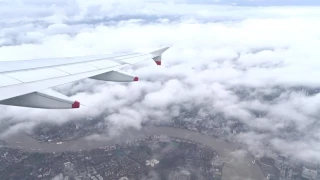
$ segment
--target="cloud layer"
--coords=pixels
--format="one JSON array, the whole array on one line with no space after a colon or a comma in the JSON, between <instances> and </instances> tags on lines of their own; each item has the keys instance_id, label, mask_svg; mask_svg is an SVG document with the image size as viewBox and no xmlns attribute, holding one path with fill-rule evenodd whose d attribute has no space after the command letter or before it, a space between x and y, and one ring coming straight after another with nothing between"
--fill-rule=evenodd
<instances>
[{"instance_id":1,"label":"cloud layer","mask_svg":"<svg viewBox=\"0 0 320 180\"><path fill-rule=\"evenodd\" d=\"M79 0L44 2L30 0L26 1L0 1L0 15L7 18L0 25L0 50L1 60L57 57L127 51L150 51L163 46L172 46L163 56L163 67L158 67L152 62L143 63L125 70L139 76L142 81L128 84L99 82L91 80L86 80L58 87L57 90L80 100L87 106L78 110L66 111L41 110L1 106L1 130L9 127L5 134L21 129L30 129L40 122L47 121L57 123L89 117L97 117L102 113L106 114L104 122L117 129L122 129L126 127L141 127L141 122L152 121L168 121L180 115L183 110L199 109L197 116L206 119L220 114L226 123L236 121L242 123L247 130L235 136L238 141L246 144L255 152L266 145L299 158L320 160L319 151L319 144L320 133L318 124L320 103L319 89L320 85L320 54L318 48L320 44L319 7L270 7L262 8L192 4L183 4L176 1L165 3L136 0L110 1L106 2L101 0L89 1ZM209 124L218 120L214 118L210 118Z\"/></svg>"}]
</instances>

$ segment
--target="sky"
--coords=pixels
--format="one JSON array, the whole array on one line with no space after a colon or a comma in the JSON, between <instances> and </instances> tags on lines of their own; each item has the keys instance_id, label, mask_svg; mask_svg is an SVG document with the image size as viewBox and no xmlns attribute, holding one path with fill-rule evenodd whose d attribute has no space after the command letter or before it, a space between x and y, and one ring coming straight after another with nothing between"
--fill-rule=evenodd
<instances>
[{"instance_id":1,"label":"sky","mask_svg":"<svg viewBox=\"0 0 320 180\"><path fill-rule=\"evenodd\" d=\"M115 133L130 127L141 128L141 122L150 122L167 121L180 115L183 109L191 110L198 109L197 115L202 119L209 119L209 123L215 123L214 115L222 115L227 124L238 120L249 130L235 136L230 132L229 137L247 145L252 152L257 152L267 145L281 152L301 159L320 160L320 135L319 120L320 96L319 92L320 82L320 53L318 49L320 45L320 10L316 1L257 1L212 1L174 0L169 1L149 0L54 0L1 0L0 5L0 28L0 60L12 60L74 56L135 51L140 52L151 51L164 46L172 46L163 56L163 64L160 68L152 62L145 62L126 69L126 72L139 76L140 81L135 83L113 83L97 81L87 79L58 87L54 89L81 101L86 106L76 110L47 110L0 106L0 127L2 137L23 129L31 132L33 127L42 122L48 122L60 124L72 120L79 120L89 117L95 118L103 115L105 123L114 129Z\"/></svg>"},{"instance_id":2,"label":"sky","mask_svg":"<svg viewBox=\"0 0 320 180\"><path fill-rule=\"evenodd\" d=\"M315 6L320 5L320 2L316 0L187 0L183 1L179 1L182 2L193 4L209 4L228 5L247 6Z\"/></svg>"}]
</instances>

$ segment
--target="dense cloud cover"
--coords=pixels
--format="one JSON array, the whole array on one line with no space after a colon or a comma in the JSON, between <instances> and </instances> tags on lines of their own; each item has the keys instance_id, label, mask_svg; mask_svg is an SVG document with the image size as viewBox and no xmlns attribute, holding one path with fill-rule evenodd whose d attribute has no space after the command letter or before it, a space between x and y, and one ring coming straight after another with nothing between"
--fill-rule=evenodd
<instances>
[{"instance_id":1,"label":"dense cloud cover","mask_svg":"<svg viewBox=\"0 0 320 180\"><path fill-rule=\"evenodd\" d=\"M179 115L182 109L199 109L198 116L204 118L218 114L222 114L226 122L233 120L243 123L249 130L235 136L238 141L247 144L251 150L255 151L266 144L280 151L299 158L320 160L319 152L320 142L319 118L320 98L319 90L320 84L320 53L318 49L320 45L320 9L316 7L258 7L236 6L219 6L211 4L186 4L176 0L166 2L138 0L95 0L89 1L83 0L51 1L21 0L0 1L1 28L0 35L0 60L8 60L57 57L129 51L146 52L165 46L172 46L163 56L163 66L159 67L152 62L143 63L125 70L140 77L141 81L134 83L110 83L88 80L61 86L56 89L81 101L86 106L76 110L66 110L60 111L1 106L1 129L7 129L1 135L7 135L20 129L31 130L37 123L45 121L59 123L107 114L104 121L116 131L129 127L140 128L141 122L152 121L167 121Z\"/></svg>"}]
</instances>

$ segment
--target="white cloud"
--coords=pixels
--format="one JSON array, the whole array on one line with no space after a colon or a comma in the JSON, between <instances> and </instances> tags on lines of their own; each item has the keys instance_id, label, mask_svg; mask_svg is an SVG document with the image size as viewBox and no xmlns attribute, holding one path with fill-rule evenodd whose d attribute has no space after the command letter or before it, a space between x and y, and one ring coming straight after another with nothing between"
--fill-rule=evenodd
<instances>
[{"instance_id":1,"label":"white cloud","mask_svg":"<svg viewBox=\"0 0 320 180\"><path fill-rule=\"evenodd\" d=\"M52 180L63 180L64 179L63 174L60 174L52 178Z\"/></svg>"},{"instance_id":2,"label":"white cloud","mask_svg":"<svg viewBox=\"0 0 320 180\"><path fill-rule=\"evenodd\" d=\"M47 2L29 1L5 1L5 6L0 6L0 15L6 15L6 21L1 22L0 43L1 60L6 60L55 57L127 51L145 51L168 45L172 46L163 56L163 66L159 67L152 62L148 62L126 69L130 73L138 75L141 81L129 84L99 82L91 80L85 80L56 88L60 91L71 95L87 106L77 110L68 111L43 110L1 106L0 109L2 121L7 120L15 124L4 133L25 127L44 121L62 123L71 119L83 119L87 117L96 117L102 113L106 113L105 122L118 130L128 127L140 128L141 122L168 120L179 115L182 108L193 109L201 107L199 114L204 117L221 113L227 121L235 119L250 127L250 131L237 137L239 141L246 143L253 149L260 147L258 141L272 142L275 148L291 153L288 148L281 148L278 141L290 143L283 137L279 137L286 128L302 136L295 144L309 150L309 158L318 153L318 144L309 139L319 138L320 132L317 127L318 111L320 100L317 94L308 94L294 89L302 87L308 90L319 88L320 84L319 63L320 54L318 50L320 44L319 7L277 7L261 8L182 4L166 3L152 3L140 0L132 1L69 1ZM18 14L8 13L10 7L20 10ZM252 112L260 112L260 116ZM279 140L271 140L270 136Z\"/></svg>"}]
</instances>

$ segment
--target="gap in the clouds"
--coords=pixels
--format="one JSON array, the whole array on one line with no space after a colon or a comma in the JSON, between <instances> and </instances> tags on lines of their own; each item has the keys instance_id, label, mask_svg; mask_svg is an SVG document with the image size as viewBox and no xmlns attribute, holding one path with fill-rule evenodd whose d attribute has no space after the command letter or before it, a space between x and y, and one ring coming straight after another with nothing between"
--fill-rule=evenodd
<instances>
[{"instance_id":1,"label":"gap in the clouds","mask_svg":"<svg viewBox=\"0 0 320 180\"><path fill-rule=\"evenodd\" d=\"M86 26L95 25L115 26L119 26L119 24L122 24L133 23L137 25L156 24L160 23L164 23L163 20L166 20L168 24L168 22L180 22L182 17L178 16L169 16L163 15L165 16L151 15L146 15L143 14L139 15L120 15L113 17L103 17L95 18L93 19L89 17L86 19L74 21L75 20L69 21L64 22L69 25L88 25Z\"/></svg>"},{"instance_id":2,"label":"gap in the clouds","mask_svg":"<svg viewBox=\"0 0 320 180\"><path fill-rule=\"evenodd\" d=\"M221 131L221 133L226 135L226 138L230 132L236 131L234 132L238 133L245 133L252 130L257 133L262 134L270 132L265 130L253 127L248 127L248 122L233 118L226 118L224 114L220 112L215 112L215 109L211 109L211 112L205 112L209 114L204 117L198 117L199 112L204 110L204 107L197 106L193 105L189 106L179 105L180 109L179 116L173 117L171 122L179 127L188 126L200 129L209 128L207 127L220 129L222 127L231 129L228 131ZM239 97L241 102L245 102L253 100L257 100L266 103L277 103L282 94L286 95L292 92L296 92L306 96L313 96L319 93L319 89L315 88L315 89L303 87L297 87L289 89L278 87L270 90L264 91L263 89L247 88L243 87L240 89L239 87L232 90ZM281 139L290 140L297 140L305 136L303 132L297 130L297 125L292 122L287 122L289 123L281 128L278 128L275 132L271 132L274 136ZM75 121L68 122L58 125L51 125L54 130L60 127L67 127L75 130L74 123L81 122L85 122L87 120L79 120ZM252 109L248 109L251 114L256 118L261 118L267 115L267 111L256 110ZM168 122L163 122L164 124L150 116L150 120L142 123L144 125L163 125ZM109 116L104 113L101 116L94 119L94 122L104 122L104 117ZM317 128L319 127L319 122L317 126L315 121L310 127ZM171 109L173 106L177 106L179 104L173 104L175 105L168 106L165 110ZM50 129L50 125L46 124L42 124L45 126ZM121 113L118 111L114 111L111 113ZM143 97L148 93L144 92L142 96ZM143 98L139 100L137 101L142 101ZM117 98L113 100L117 100Z\"/></svg>"},{"instance_id":3,"label":"gap in the clouds","mask_svg":"<svg viewBox=\"0 0 320 180\"><path fill-rule=\"evenodd\" d=\"M106 115L100 115L100 116L93 118L88 117L81 120L70 120L66 122L59 124L52 122L41 122L34 127L32 131L27 134L29 135L35 139L42 142L54 142L74 140L83 137L90 135L94 132L98 134L105 133L107 128L108 128L107 124L104 123L104 116Z\"/></svg>"},{"instance_id":4,"label":"gap in the clouds","mask_svg":"<svg viewBox=\"0 0 320 180\"><path fill-rule=\"evenodd\" d=\"M264 87L257 87L237 86L232 86L228 88L237 95L240 99L240 101L254 100L258 100L267 102L271 102L276 100L283 94L287 94L291 92L294 92L299 93L305 96L312 96L316 95L320 93L320 87L316 87L298 86L286 87L282 86Z\"/></svg>"},{"instance_id":5,"label":"gap in the clouds","mask_svg":"<svg viewBox=\"0 0 320 180\"><path fill-rule=\"evenodd\" d=\"M241 134L253 132L261 135L268 134L267 138L276 138L288 141L298 141L307 137L303 132L297 131L296 124L290 123L274 132L266 131L265 130L248 126L247 122L234 118L226 118L224 113L218 112L213 108L208 110L203 109L207 107L190 105L192 106L186 106L175 104L167 107L165 110L171 109L178 105L180 110L178 116L172 117L172 120L166 121L160 121L149 116L150 119L142 122L142 126L149 125L169 126L173 125L180 128L187 127L191 129L202 129L204 132L207 129L214 129L216 133L211 135L219 138L224 137L229 141ZM69 140L89 135L93 129L97 133L103 133L108 127L105 121L105 117L107 117L109 113L104 113L100 116L90 120L86 119L69 121L58 125L54 123L39 123L33 130L38 136L32 135L35 139L42 140L56 139L56 141ZM241 102L245 102L250 100L259 99L266 102L277 102L277 99L283 94L288 93L289 89L279 88L279 87L272 91L271 95L266 96L261 89L246 88L242 88L238 94L235 90L235 94L241 98ZM306 92L305 95L311 96L319 93L319 89L314 89L299 87L290 89L291 92ZM249 112L257 117L265 116L261 113L258 110ZM269 145L269 139L261 139L261 143L265 145ZM259 93L253 93L257 95L255 98L250 97L255 90ZM245 141L239 143L246 145L246 139L241 139ZM199 116L204 111L206 115ZM71 134L63 134L63 132L68 132ZM119 111L115 111L112 113L119 113Z\"/></svg>"}]
</instances>

